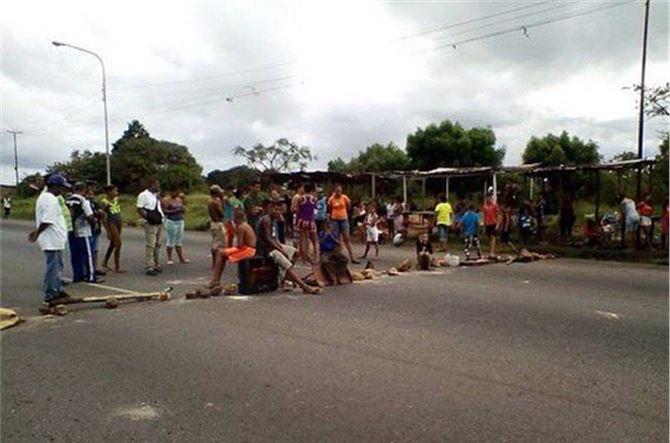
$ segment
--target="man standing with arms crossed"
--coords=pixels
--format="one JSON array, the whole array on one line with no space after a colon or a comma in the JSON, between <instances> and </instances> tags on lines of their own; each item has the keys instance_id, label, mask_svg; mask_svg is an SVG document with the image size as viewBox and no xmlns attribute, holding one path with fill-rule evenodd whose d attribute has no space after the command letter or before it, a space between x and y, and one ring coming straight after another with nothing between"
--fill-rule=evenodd
<instances>
[{"instance_id":1,"label":"man standing with arms crossed","mask_svg":"<svg viewBox=\"0 0 670 443\"><path fill-rule=\"evenodd\" d=\"M163 223L165 218L162 210L159 196L160 188L160 184L157 179L153 178L149 180L149 186L137 196L137 210L140 215L145 221L144 227L146 244L145 249L145 253L146 275L155 276L159 274L162 270L159 264L159 254L162 244L164 228Z\"/></svg>"},{"instance_id":2,"label":"man standing with arms crossed","mask_svg":"<svg viewBox=\"0 0 670 443\"><path fill-rule=\"evenodd\" d=\"M37 241L45 256L46 262L46 270L44 280L44 302L51 305L56 304L58 299L69 298L68 294L63 289L62 275L63 267L63 260L62 256L66 245L68 232L66 222L61 205L58 198L64 191L64 189L72 187L61 174L54 174L47 181L47 186L45 191L41 193L36 202L35 217L37 229L31 232L28 238L31 243Z\"/></svg>"}]
</instances>

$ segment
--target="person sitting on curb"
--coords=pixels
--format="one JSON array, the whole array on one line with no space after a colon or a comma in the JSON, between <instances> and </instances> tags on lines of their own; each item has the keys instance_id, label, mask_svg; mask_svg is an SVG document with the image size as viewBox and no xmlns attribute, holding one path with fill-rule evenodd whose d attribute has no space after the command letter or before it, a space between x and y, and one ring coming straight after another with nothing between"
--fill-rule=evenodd
<instances>
[{"instance_id":1,"label":"person sitting on curb","mask_svg":"<svg viewBox=\"0 0 670 443\"><path fill-rule=\"evenodd\" d=\"M320 292L321 288L308 285L303 280L293 269L295 257L297 253L297 249L291 246L279 243L279 235L277 227L277 222L282 220L281 205L279 202L272 202L267 200L263 202L263 207L269 208L269 213L267 213L260 218L258 228L258 243L259 255L271 258L279 268L279 283L282 284L285 278L287 278L299 286L306 294L316 294Z\"/></svg>"},{"instance_id":2,"label":"person sitting on curb","mask_svg":"<svg viewBox=\"0 0 670 443\"><path fill-rule=\"evenodd\" d=\"M256 255L256 245L257 241L255 232L247 222L245 214L241 210L234 213L233 217L237 242L237 246L226 248L219 248L215 256L215 261L210 282L206 288L210 295L214 296L220 294L223 289L220 281L227 262L233 263L237 263L243 260L251 258Z\"/></svg>"}]
</instances>

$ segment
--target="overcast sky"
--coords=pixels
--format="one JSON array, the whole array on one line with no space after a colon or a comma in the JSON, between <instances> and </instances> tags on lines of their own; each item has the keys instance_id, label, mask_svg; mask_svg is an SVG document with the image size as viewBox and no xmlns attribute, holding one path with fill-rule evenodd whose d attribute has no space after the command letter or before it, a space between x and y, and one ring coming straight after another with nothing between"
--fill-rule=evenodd
<instances>
[{"instance_id":1,"label":"overcast sky","mask_svg":"<svg viewBox=\"0 0 670 443\"><path fill-rule=\"evenodd\" d=\"M639 1L591 13L613 2L558 2L455 1L439 2L177 2L40 2L4 0L1 9L1 183L13 183L13 147L8 130L23 130L18 139L21 174L42 170L52 162L66 159L73 149L105 150L100 70L95 58L68 48L55 48L52 39L92 49L103 57L107 69L111 143L118 139L130 120L139 119L154 137L187 145L206 172L240 164L230 151L237 145L249 146L285 137L311 147L318 158L314 168L324 167L334 156L349 158L373 142L394 142L404 148L407 134L432 122L450 119L467 126L492 126L500 145L507 147L506 164L518 164L528 138L565 129L576 136L597 141L606 160L625 150L636 151L637 127L636 95L622 88L639 82L644 3ZM651 5L647 83L655 86L668 81L668 1L652 0ZM659 132L666 120L648 123L645 149L648 156L655 155ZM454 43L512 28L516 31L486 39L450 46ZM527 25L562 17L566 20L535 27ZM527 26L527 37L519 27Z\"/></svg>"}]
</instances>

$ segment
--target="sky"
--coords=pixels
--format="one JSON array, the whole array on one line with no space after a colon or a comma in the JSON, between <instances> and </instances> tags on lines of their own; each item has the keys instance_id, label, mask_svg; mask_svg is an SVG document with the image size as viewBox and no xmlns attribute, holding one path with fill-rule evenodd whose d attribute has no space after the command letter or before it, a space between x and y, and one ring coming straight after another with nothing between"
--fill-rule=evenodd
<instances>
[{"instance_id":1,"label":"sky","mask_svg":"<svg viewBox=\"0 0 670 443\"><path fill-rule=\"evenodd\" d=\"M43 170L50 163L66 160L73 150L105 151L100 65L94 57L67 47L54 47L51 41L61 41L97 52L104 60L107 75L110 145L120 137L128 122L138 118L154 137L186 145L206 172L243 163L231 153L237 145L247 147L284 137L310 147L317 158L309 169L324 168L333 157L350 158L373 143L405 145L408 133L448 118L465 126L490 126L507 152L504 164L518 164L529 137L564 131L597 142L605 161L624 151L637 151L637 95L625 87L639 82L644 11L643 2L547 1L319 2L254 2L214 1L174 2L4 1L0 7L0 183L14 183L13 142L8 130L23 131L17 136L20 176ZM651 0L646 84L653 86L669 82L668 1ZM653 119L646 126L645 157L657 154L658 132L667 127L667 120Z\"/></svg>"}]
</instances>

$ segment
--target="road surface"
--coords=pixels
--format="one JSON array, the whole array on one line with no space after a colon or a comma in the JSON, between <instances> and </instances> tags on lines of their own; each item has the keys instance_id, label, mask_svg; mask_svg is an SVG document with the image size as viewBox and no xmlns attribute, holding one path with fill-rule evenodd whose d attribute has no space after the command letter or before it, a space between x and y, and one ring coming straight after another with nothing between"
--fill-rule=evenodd
<instances>
[{"instance_id":1,"label":"road surface","mask_svg":"<svg viewBox=\"0 0 670 443\"><path fill-rule=\"evenodd\" d=\"M30 225L9 221L1 226L2 306L16 307L28 322L2 332L2 442L45 441L79 442L102 441L396 441L668 441L668 268L664 267L561 259L554 261L418 272L327 290L321 297L287 293L272 296L222 298L124 304L117 309L79 308L64 318L37 317L43 265L39 250L25 241ZM106 285L135 290L155 290L172 283L178 296L205 279L208 268L208 235L188 232L186 249L194 263L173 266L156 279L142 275L143 244L140 230L125 231L124 262L130 273L109 276ZM384 247L378 269L397 262L412 249ZM76 294L107 291L79 284L69 288ZM231 282L235 270L227 270L224 279Z\"/></svg>"}]
</instances>

